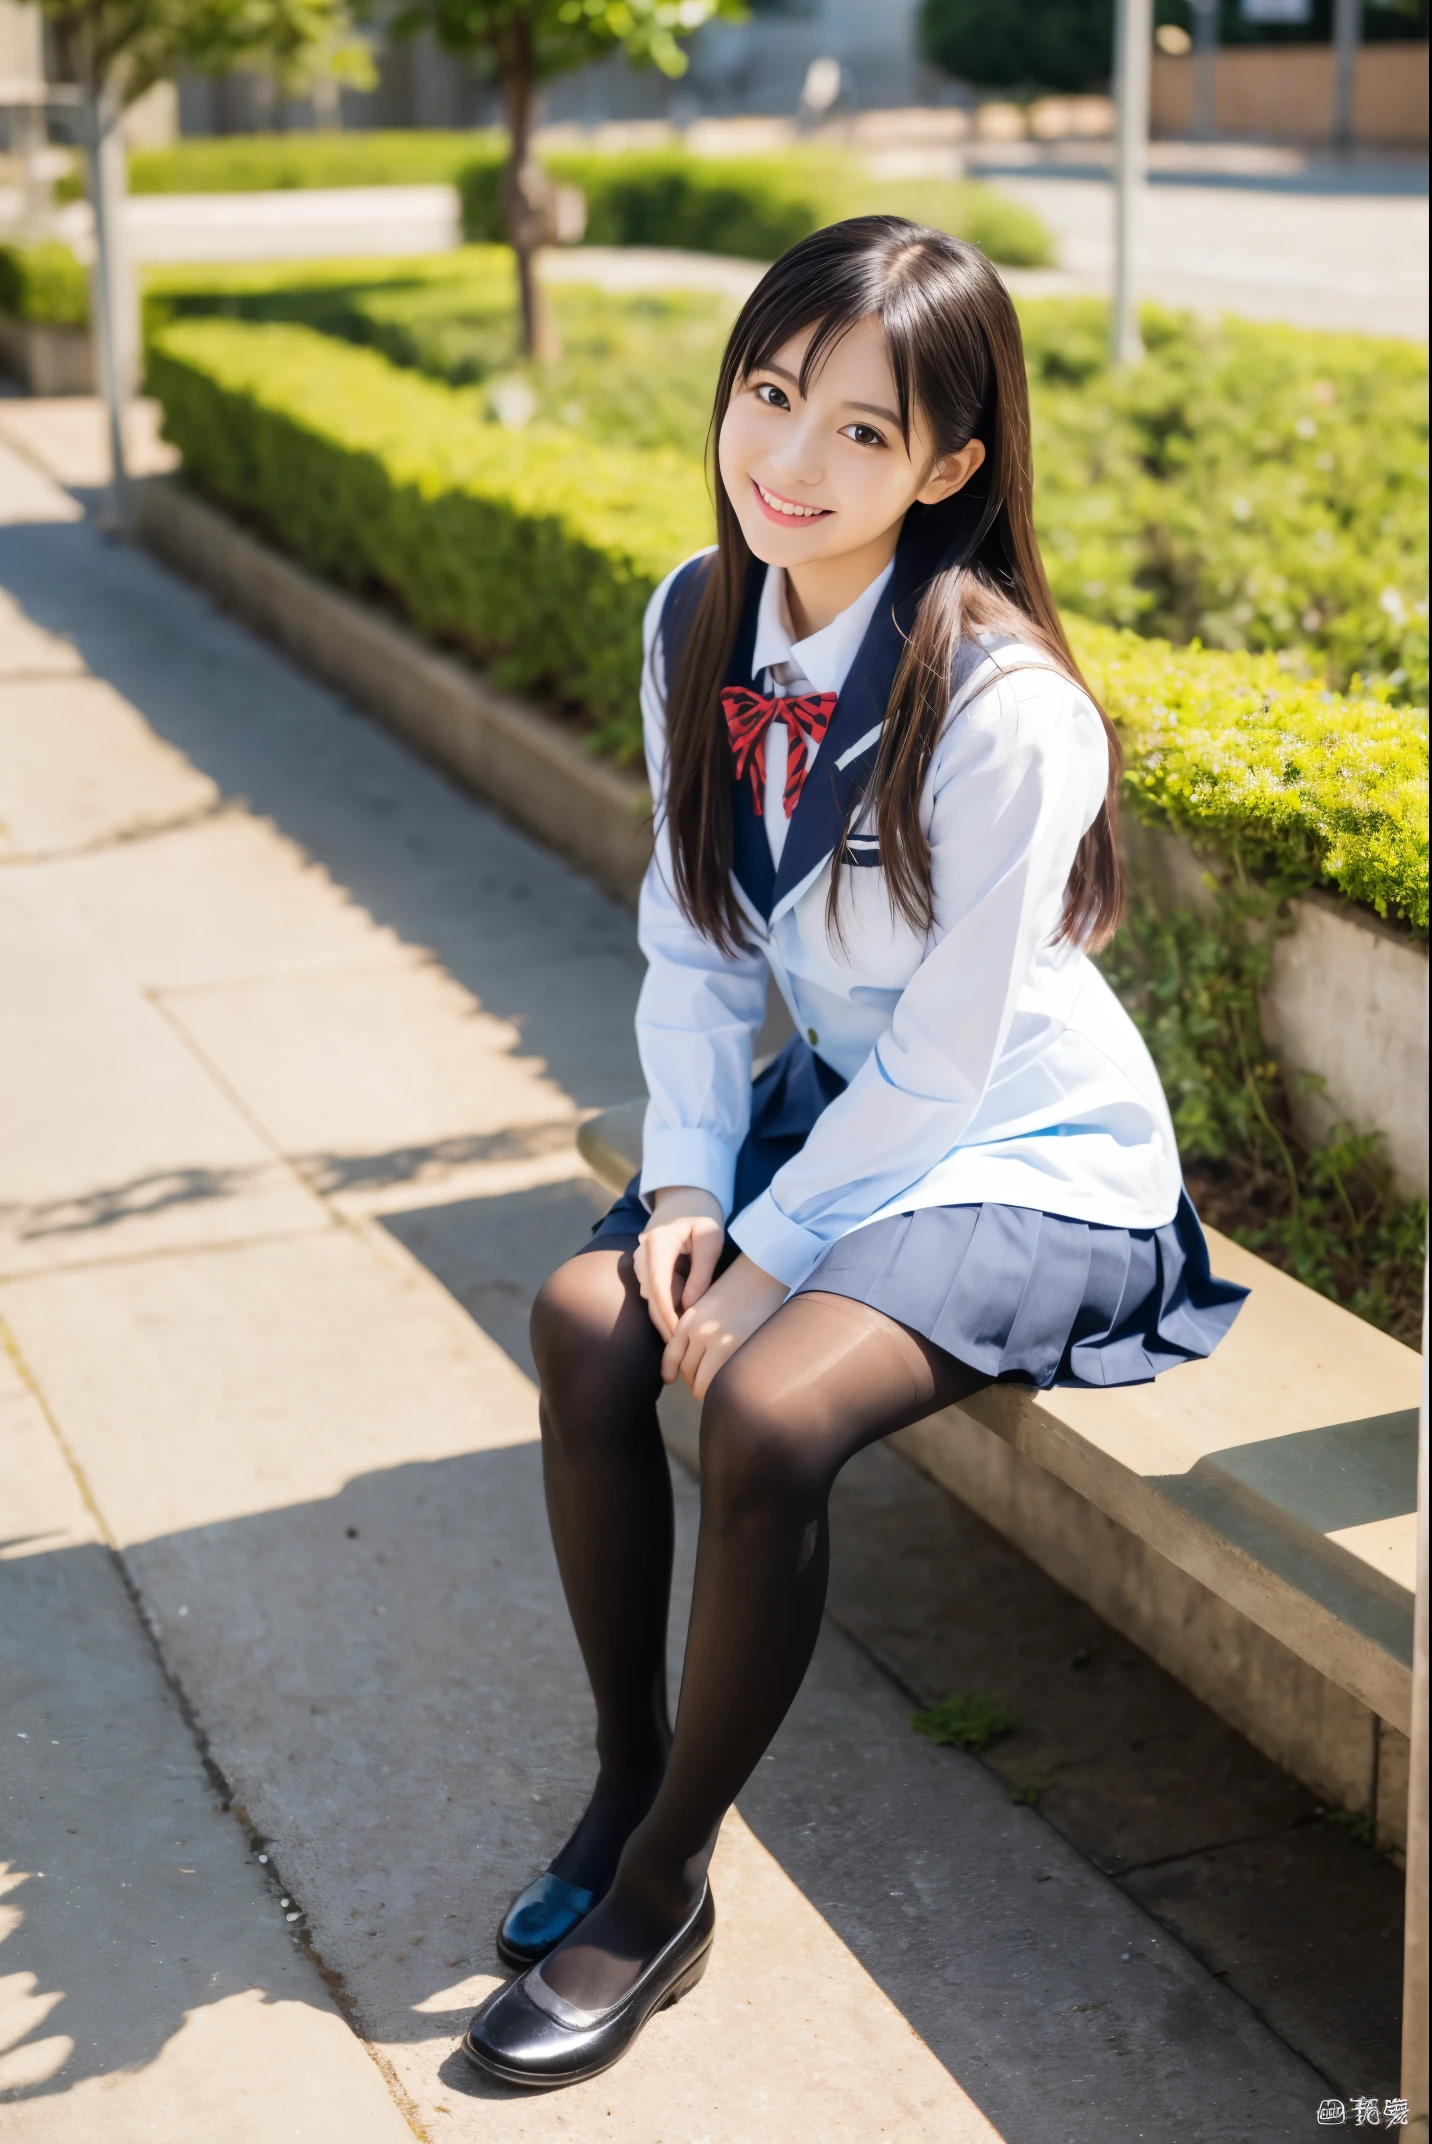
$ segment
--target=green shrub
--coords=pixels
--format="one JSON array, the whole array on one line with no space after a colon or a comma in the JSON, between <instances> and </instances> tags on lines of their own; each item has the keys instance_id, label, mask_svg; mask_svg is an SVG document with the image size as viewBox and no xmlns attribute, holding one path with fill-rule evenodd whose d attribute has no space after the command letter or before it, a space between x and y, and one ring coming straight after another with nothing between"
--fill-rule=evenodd
<instances>
[{"instance_id":1,"label":"green shrub","mask_svg":"<svg viewBox=\"0 0 1432 2144\"><path fill-rule=\"evenodd\" d=\"M31 325L82 328L88 323L88 281L86 272L68 247L58 242L44 242L32 245L0 244L0 310Z\"/></svg>"},{"instance_id":2,"label":"green shrub","mask_svg":"<svg viewBox=\"0 0 1432 2144\"><path fill-rule=\"evenodd\" d=\"M216 312L245 319L294 322L378 350L391 360L457 387L479 387L486 398L519 376L530 394L536 421L577 429L604 443L644 448L672 447L699 462L707 434L715 369L736 308L732 300L709 293L651 292L616 294L580 285L552 284L549 294L563 349L554 365L532 366L519 353L513 261L508 248L476 246L432 261L326 265L314 276L247 269L165 269L153 277L144 297L148 333L168 319Z\"/></svg>"},{"instance_id":3,"label":"green shrub","mask_svg":"<svg viewBox=\"0 0 1432 2144\"><path fill-rule=\"evenodd\" d=\"M1003 0L995 7L986 0L923 0L919 20L919 38L926 57L949 75L984 88L1080 92L1106 87L1112 70L1112 10L1107 0Z\"/></svg>"},{"instance_id":4,"label":"green shrub","mask_svg":"<svg viewBox=\"0 0 1432 2144\"><path fill-rule=\"evenodd\" d=\"M633 750L633 681L640 671L640 622L648 595L672 562L709 540L710 510L689 463L672 456L607 450L559 428L504 429L442 387L300 327L191 319L164 328L150 345L149 380L192 481L257 521L276 541L320 571L354 587L383 589L423 632L471 651L505 683L543 689L609 730L613 744Z\"/></svg>"},{"instance_id":5,"label":"green shrub","mask_svg":"<svg viewBox=\"0 0 1432 2144\"><path fill-rule=\"evenodd\" d=\"M1343 688L1360 675L1419 705L1427 700L1427 351L1409 342L1225 319L1213 324L1147 307L1142 316L1148 358L1125 373L1107 367L1104 305L1095 300L1043 300L1020 304L1032 393L1037 526L1060 606L1176 641L1282 653L1287 668L1303 663Z\"/></svg>"},{"instance_id":6,"label":"green shrub","mask_svg":"<svg viewBox=\"0 0 1432 2144\"><path fill-rule=\"evenodd\" d=\"M588 243L659 246L769 261L825 222L874 211L904 214L973 240L993 258L1015 265L1041 265L1051 257L1050 237L1041 222L1018 204L975 182L883 181L869 174L859 160L810 149L757 158L701 158L677 148L617 155L561 153L550 156L545 165L554 180L582 187L588 200ZM472 161L459 178L464 233L471 242L501 239L500 155L491 152Z\"/></svg>"},{"instance_id":7,"label":"green shrub","mask_svg":"<svg viewBox=\"0 0 1432 2144\"><path fill-rule=\"evenodd\" d=\"M588 197L589 243L669 246L768 260L824 222L875 209L909 215L970 239L993 258L1016 266L1042 265L1053 256L1049 233L1031 210L977 182L879 181L857 159L804 149L757 159L696 158L679 148L626 154L560 153L546 160L554 178L581 186ZM129 186L133 193L210 192L454 182L461 191L464 233L477 243L501 240L500 184L505 148L500 133L418 131L354 134L229 136L185 141L166 149L130 151ZM83 190L76 178L66 196Z\"/></svg>"},{"instance_id":8,"label":"green shrub","mask_svg":"<svg viewBox=\"0 0 1432 2144\"><path fill-rule=\"evenodd\" d=\"M1156 899L1131 897L1123 925L1099 963L1146 1039L1164 1087L1191 1196L1203 1219L1305 1283L1414 1347L1420 1342L1426 1203L1399 1198L1378 1138L1335 1127L1326 1142L1308 1140L1293 1118L1288 1074L1262 1040L1262 1002L1277 937L1290 920L1278 890L1259 887L1225 869L1211 915L1163 911Z\"/></svg>"},{"instance_id":9,"label":"green shrub","mask_svg":"<svg viewBox=\"0 0 1432 2144\"><path fill-rule=\"evenodd\" d=\"M163 149L131 150L128 159L129 189L136 194L229 192L455 182L464 164L500 138L479 132L413 130L346 133L223 136L182 141Z\"/></svg>"},{"instance_id":10,"label":"green shrub","mask_svg":"<svg viewBox=\"0 0 1432 2144\"><path fill-rule=\"evenodd\" d=\"M1386 916L1402 918L1421 930L1428 928L1428 743L1425 717L1375 698L1343 698L1281 668L1275 657L1179 648L1070 617L1067 621L1076 656L1125 741L1125 798L1139 816L1161 821L1289 892L1321 882Z\"/></svg>"}]
</instances>

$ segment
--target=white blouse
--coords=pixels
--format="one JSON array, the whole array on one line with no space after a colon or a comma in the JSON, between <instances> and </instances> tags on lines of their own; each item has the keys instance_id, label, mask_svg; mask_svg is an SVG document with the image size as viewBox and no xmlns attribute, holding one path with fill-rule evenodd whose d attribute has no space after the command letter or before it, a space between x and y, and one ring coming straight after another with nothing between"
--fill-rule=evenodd
<instances>
[{"instance_id":1,"label":"white blouse","mask_svg":"<svg viewBox=\"0 0 1432 2144\"><path fill-rule=\"evenodd\" d=\"M843 946L825 928L832 850L776 902L768 923L740 895L753 948L728 958L693 928L677 905L662 805L665 791L665 674L658 626L670 578L655 593L646 613L642 708L657 839L639 903L639 940L649 965L637 1011L637 1038L650 1097L644 1128L642 1195L676 1183L709 1190L730 1214L737 1153L750 1123L752 1044L764 1018L768 973L774 977L798 1030L849 1083L763 1194L728 1221L729 1233L754 1262L790 1287L800 1285L832 1242L871 1221L933 1205L997 1202L1123 1227L1158 1227L1175 1215L1182 1179L1168 1110L1152 1060L1127 1014L1084 954L1053 942L1075 853L1104 798L1108 764L1104 731L1094 706L1035 649L981 635L985 656L953 704L922 789L922 820L931 848L935 924L920 935L892 910L881 869L842 865ZM776 569L767 570L752 668L790 689L840 691L886 583L882 577L822 632L792 642ZM782 807L785 725L768 731L765 822L777 861L788 830ZM859 822L852 838L874 848L874 823Z\"/></svg>"}]
</instances>

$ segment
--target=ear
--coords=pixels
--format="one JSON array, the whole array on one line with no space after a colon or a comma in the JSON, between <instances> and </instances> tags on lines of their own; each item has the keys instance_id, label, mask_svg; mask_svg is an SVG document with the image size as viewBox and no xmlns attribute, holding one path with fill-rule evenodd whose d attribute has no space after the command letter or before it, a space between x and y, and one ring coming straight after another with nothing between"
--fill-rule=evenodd
<instances>
[{"instance_id":1,"label":"ear","mask_svg":"<svg viewBox=\"0 0 1432 2144\"><path fill-rule=\"evenodd\" d=\"M973 437L961 450L943 457L936 462L925 485L917 495L917 504L936 505L963 488L986 460L985 443Z\"/></svg>"}]
</instances>

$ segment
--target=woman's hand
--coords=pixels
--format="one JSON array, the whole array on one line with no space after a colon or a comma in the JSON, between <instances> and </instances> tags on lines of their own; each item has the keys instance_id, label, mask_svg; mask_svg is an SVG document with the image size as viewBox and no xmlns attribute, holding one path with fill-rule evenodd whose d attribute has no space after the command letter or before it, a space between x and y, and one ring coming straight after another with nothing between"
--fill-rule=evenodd
<instances>
[{"instance_id":1,"label":"woman's hand","mask_svg":"<svg viewBox=\"0 0 1432 2144\"><path fill-rule=\"evenodd\" d=\"M652 1216L639 1241L635 1257L635 1274L653 1322L664 1341L670 1343L683 1312L695 1305L708 1290L725 1242L724 1211L714 1195L694 1187L674 1186L661 1189L654 1194Z\"/></svg>"},{"instance_id":2,"label":"woman's hand","mask_svg":"<svg viewBox=\"0 0 1432 2144\"><path fill-rule=\"evenodd\" d=\"M698 1400L703 1400L716 1374L733 1353L786 1301L788 1289L742 1254L704 1291L699 1301L684 1309L662 1355L662 1379L668 1383L682 1375Z\"/></svg>"}]
</instances>

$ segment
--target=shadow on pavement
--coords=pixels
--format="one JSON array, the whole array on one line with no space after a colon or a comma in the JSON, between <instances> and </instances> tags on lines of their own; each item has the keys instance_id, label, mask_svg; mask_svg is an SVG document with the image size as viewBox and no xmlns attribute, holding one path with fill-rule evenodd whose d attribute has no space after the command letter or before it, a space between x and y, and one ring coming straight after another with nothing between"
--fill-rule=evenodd
<instances>
[{"instance_id":1,"label":"shadow on pavement","mask_svg":"<svg viewBox=\"0 0 1432 2144\"><path fill-rule=\"evenodd\" d=\"M426 950L491 1013L519 1027L523 1051L538 1056L581 1108L605 1106L641 1088L630 1018L642 972L629 911L468 796L361 715L135 549L102 539L90 523L0 525L0 580L35 624L72 642L90 670L138 707L155 733L295 844L377 921L410 945Z\"/></svg>"},{"instance_id":2,"label":"shadow on pavement","mask_svg":"<svg viewBox=\"0 0 1432 2144\"><path fill-rule=\"evenodd\" d=\"M313 1948L372 2038L393 2048L422 2043L444 2082L459 2083L448 2054L472 2004L498 1976L491 1933L514 1892L547 1862L578 1813L589 1782L592 1715L548 1545L536 1446L526 1445L361 1475L334 1497L173 1534L135 1546L125 1557L179 1686L202 1694L200 1725ZM1044 2144L1056 2106L1062 2144L1138 2135L1132 2100L1157 2134L1200 2098L1211 2138L1302 2136L1311 2076L1221 1987L973 1760L930 1748L909 1732L904 1703L856 1651L830 1631L803 1694L741 1805L749 1823L921 2038L1012 2144ZM64 2091L81 2078L151 2061L194 2006L233 1992L186 1943L178 1866L141 1918L127 1905L128 1885L156 1886L156 1859L185 1845L161 1777L146 1810L116 1826L103 1791L123 1713L112 1703L102 1717L64 1723L89 1785L58 1828L47 1808L45 1877L20 1887L21 1919L0 1957L42 1994L64 1993L33 2034L73 2040L71 2058L16 2096ZM67 1551L3 1567L52 1599L84 1590L103 1551ZM683 1588L690 1557L694 1492L678 1479ZM789 2001L774 1957L760 2000Z\"/></svg>"}]
</instances>

